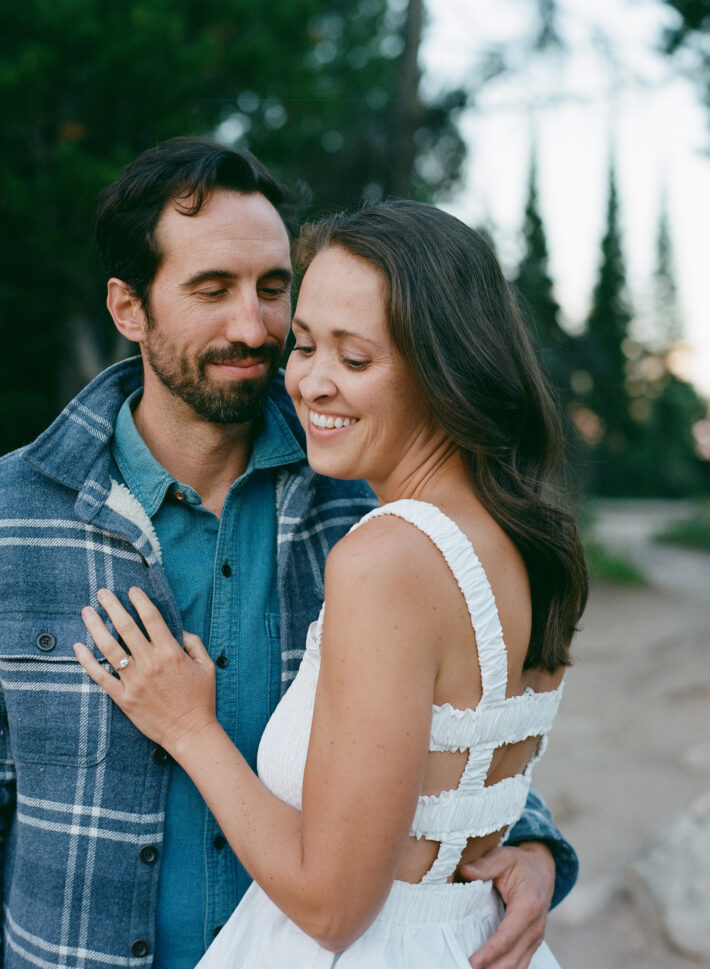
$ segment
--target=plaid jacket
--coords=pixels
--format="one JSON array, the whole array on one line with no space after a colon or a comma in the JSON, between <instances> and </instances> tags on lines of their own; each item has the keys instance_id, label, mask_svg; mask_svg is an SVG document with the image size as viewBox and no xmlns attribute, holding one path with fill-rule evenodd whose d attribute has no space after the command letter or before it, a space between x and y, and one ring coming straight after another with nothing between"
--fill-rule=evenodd
<instances>
[{"instance_id":1,"label":"plaid jacket","mask_svg":"<svg viewBox=\"0 0 710 969\"><path fill-rule=\"evenodd\" d=\"M161 565L159 548L139 515L129 515L110 479L111 460L109 444L119 407L142 380L139 358L114 365L94 380L33 444L0 460L0 842L4 880L3 966L7 969L97 969L150 966L166 797L170 763L166 754L141 734L77 665L71 645L87 638L79 613L103 585L123 593L133 583L147 589L177 636L181 629L180 615ZM376 501L364 483L335 481L314 474L303 460L277 472L278 545L277 560L281 624L283 689L294 676L303 653L308 624L316 617L323 597L323 567L328 550ZM543 838L553 846L558 860L558 896L564 895L575 879L574 854L555 829L547 810L533 801L514 834L520 840ZM295 434L302 434L279 380L271 394Z\"/></svg>"}]
</instances>

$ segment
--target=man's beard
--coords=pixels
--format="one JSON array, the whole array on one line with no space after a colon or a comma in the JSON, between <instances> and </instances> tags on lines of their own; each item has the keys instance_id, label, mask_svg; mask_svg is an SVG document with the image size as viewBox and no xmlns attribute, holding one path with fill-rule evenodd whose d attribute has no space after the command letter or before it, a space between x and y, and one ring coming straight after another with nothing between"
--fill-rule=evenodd
<instances>
[{"instance_id":1,"label":"man's beard","mask_svg":"<svg viewBox=\"0 0 710 969\"><path fill-rule=\"evenodd\" d=\"M270 385L277 371L282 349L275 343L266 343L258 348L252 348L240 343L231 344L227 347L208 349L191 360L186 353L179 353L166 337L150 313L146 311L147 325L146 338L143 344L146 361L166 388L191 407L196 414L207 421L217 423L243 423L253 421L261 415L267 398ZM219 385L210 381L206 371L207 364L241 361L245 359L254 360L265 363L267 371L260 377L247 378Z\"/></svg>"}]
</instances>

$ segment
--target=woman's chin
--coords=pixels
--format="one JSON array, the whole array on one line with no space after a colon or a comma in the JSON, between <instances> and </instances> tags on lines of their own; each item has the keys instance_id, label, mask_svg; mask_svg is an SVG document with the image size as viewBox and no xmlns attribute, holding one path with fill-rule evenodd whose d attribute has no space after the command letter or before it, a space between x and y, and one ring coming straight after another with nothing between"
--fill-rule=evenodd
<instances>
[{"instance_id":1,"label":"woman's chin","mask_svg":"<svg viewBox=\"0 0 710 969\"><path fill-rule=\"evenodd\" d=\"M308 462L313 471L324 476L342 480L358 480L364 476L358 469L351 466L347 466L342 462L325 459L322 454L313 453L309 450L307 456Z\"/></svg>"}]
</instances>

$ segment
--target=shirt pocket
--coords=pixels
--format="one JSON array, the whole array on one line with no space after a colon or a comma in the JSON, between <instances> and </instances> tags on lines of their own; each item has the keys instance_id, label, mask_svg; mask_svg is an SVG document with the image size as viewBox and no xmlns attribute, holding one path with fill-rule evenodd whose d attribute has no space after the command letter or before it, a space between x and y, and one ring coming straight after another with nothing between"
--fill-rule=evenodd
<instances>
[{"instance_id":1,"label":"shirt pocket","mask_svg":"<svg viewBox=\"0 0 710 969\"><path fill-rule=\"evenodd\" d=\"M78 615L54 615L25 614L18 617L0 616L0 679L7 711L10 747L15 764L49 764L82 767L96 766L106 759L109 746L111 713L109 696L87 675L76 659L72 647L76 641L86 641L86 630ZM97 659L106 667L106 661L94 650Z\"/></svg>"}]
</instances>

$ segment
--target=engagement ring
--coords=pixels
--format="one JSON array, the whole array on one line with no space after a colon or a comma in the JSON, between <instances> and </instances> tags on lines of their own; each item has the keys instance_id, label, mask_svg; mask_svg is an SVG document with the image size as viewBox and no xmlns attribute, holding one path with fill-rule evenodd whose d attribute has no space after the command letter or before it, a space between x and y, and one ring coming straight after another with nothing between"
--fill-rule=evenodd
<instances>
[{"instance_id":1,"label":"engagement ring","mask_svg":"<svg viewBox=\"0 0 710 969\"><path fill-rule=\"evenodd\" d=\"M124 656L120 661L118 664L117 668L120 670L124 669L128 666L129 662L129 657Z\"/></svg>"}]
</instances>

